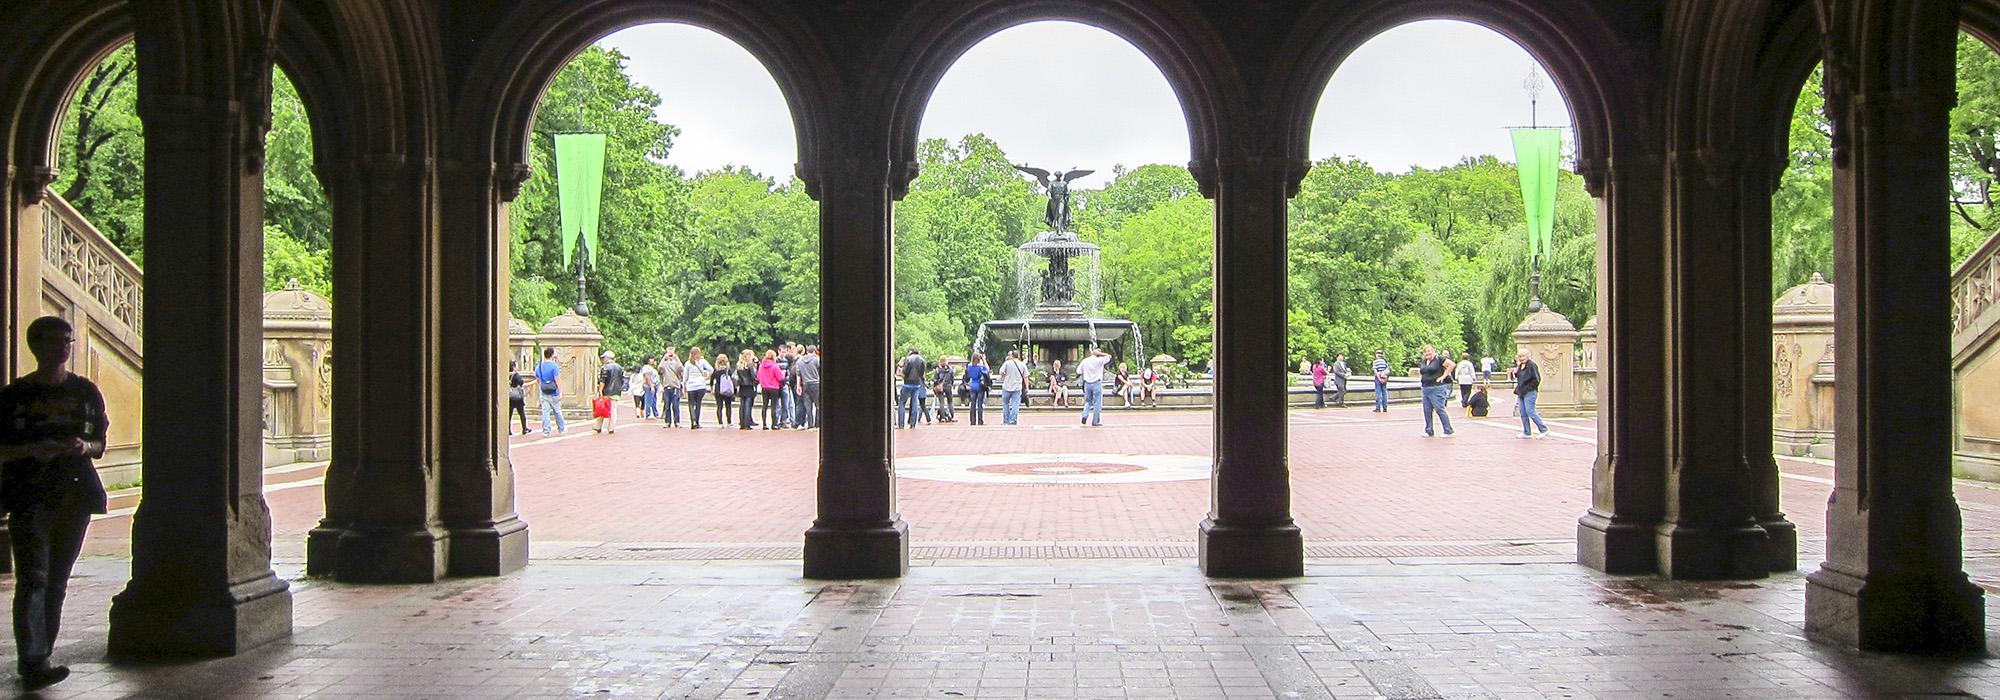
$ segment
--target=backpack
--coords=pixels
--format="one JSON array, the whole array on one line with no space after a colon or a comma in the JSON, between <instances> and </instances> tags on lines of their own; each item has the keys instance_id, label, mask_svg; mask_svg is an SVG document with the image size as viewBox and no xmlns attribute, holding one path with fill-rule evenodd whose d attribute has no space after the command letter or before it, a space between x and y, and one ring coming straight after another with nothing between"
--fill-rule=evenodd
<instances>
[{"instance_id":1,"label":"backpack","mask_svg":"<svg viewBox=\"0 0 2000 700\"><path fill-rule=\"evenodd\" d=\"M736 393L736 389L734 380L732 374L724 374L718 379L717 386L717 395L723 398L733 398Z\"/></svg>"}]
</instances>

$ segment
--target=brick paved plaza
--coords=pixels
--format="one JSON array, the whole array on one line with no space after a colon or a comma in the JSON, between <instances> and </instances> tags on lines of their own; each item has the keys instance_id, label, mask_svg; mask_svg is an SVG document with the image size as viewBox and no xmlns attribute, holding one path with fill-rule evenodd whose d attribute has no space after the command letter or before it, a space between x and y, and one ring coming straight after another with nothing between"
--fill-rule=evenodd
<instances>
[{"instance_id":1,"label":"brick paved plaza","mask_svg":"<svg viewBox=\"0 0 2000 700\"><path fill-rule=\"evenodd\" d=\"M675 431L630 423L614 435L515 438L520 511L534 530L536 563L514 575L413 586L362 586L301 579L303 535L320 516L319 469L280 470L269 477L281 575L296 579L295 637L231 660L128 668L103 663L108 598L124 586L127 515L100 519L68 609L59 656L79 673L46 697L284 697L351 698L663 697L800 698L927 697L1434 698L1843 697L1912 694L2000 697L2000 665L1984 660L1942 661L1853 656L1802 641L1802 573L1743 583L1690 584L1596 574L1573 564L1574 519L1584 511L1595 424L1586 419L1557 420L1550 440L1515 440L1510 418L1460 422L1457 438L1423 440L1417 411L1400 407L1384 417L1361 408L1293 412L1291 431L1297 516L1311 555L1306 578L1252 583L1204 580L1193 565L1193 533L1208 504L1206 479L1070 484L988 484L904 477L897 486L916 561L903 581L826 584L798 580L799 536L813 516L813 432ZM1109 412L1105 428L1079 428L1070 413L1029 413L1021 426L928 426L896 433L899 458L955 459L1003 475L1101 471L1128 479L1172 455L1208 455L1211 434L1203 411ZM2000 579L1991 559L2000 518L2000 489L1960 481L1971 568L1991 590ZM1820 549L1830 469L1818 463L1786 462L1785 500L1809 553ZM1038 456L1093 454L1104 466Z\"/></svg>"}]
</instances>

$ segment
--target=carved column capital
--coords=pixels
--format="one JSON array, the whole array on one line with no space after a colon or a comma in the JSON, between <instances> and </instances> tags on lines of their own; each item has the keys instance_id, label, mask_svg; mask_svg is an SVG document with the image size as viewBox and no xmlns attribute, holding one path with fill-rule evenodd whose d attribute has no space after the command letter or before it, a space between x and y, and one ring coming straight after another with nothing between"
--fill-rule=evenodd
<instances>
[{"instance_id":1,"label":"carved column capital","mask_svg":"<svg viewBox=\"0 0 2000 700\"><path fill-rule=\"evenodd\" d=\"M56 168L48 166L29 167L19 176L18 183L23 201L29 205L39 205L48 193L48 187L57 179L59 172Z\"/></svg>"}]
</instances>

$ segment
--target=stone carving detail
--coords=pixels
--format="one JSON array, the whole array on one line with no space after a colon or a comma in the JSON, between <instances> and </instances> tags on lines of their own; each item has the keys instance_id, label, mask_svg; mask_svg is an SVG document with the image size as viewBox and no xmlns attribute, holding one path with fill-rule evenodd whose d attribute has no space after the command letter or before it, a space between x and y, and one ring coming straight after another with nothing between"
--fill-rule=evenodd
<instances>
[{"instance_id":1,"label":"stone carving detail","mask_svg":"<svg viewBox=\"0 0 2000 700\"><path fill-rule=\"evenodd\" d=\"M1795 342L1788 344L1779 344L1776 349L1774 357L1773 374L1775 380L1777 394L1781 397L1791 397L1793 390L1792 376L1794 365L1802 355L1802 350Z\"/></svg>"},{"instance_id":2,"label":"stone carving detail","mask_svg":"<svg viewBox=\"0 0 2000 700\"><path fill-rule=\"evenodd\" d=\"M52 197L43 201L43 253L47 267L66 278L109 312L112 319L123 325L135 336L143 337L144 300L143 295L143 278L138 268L104 236L93 228L65 203Z\"/></svg>"},{"instance_id":3,"label":"stone carving detail","mask_svg":"<svg viewBox=\"0 0 2000 700\"><path fill-rule=\"evenodd\" d=\"M330 391L333 371L331 359L332 355L331 350L326 350L323 355L319 367L320 378L318 392L318 399L321 407L330 407L331 397Z\"/></svg>"},{"instance_id":4,"label":"stone carving detail","mask_svg":"<svg viewBox=\"0 0 2000 700\"><path fill-rule=\"evenodd\" d=\"M1952 316L1952 330L1955 335L1974 330L1971 326L1981 315L2000 302L2000 244L1990 242L1956 271L1951 282Z\"/></svg>"}]
</instances>

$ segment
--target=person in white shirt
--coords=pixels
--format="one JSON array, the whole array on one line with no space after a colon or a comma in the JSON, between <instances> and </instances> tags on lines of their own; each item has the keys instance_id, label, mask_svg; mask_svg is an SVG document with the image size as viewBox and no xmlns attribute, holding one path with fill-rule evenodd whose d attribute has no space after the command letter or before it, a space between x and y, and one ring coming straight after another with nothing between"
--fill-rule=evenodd
<instances>
[{"instance_id":1,"label":"person in white shirt","mask_svg":"<svg viewBox=\"0 0 2000 700\"><path fill-rule=\"evenodd\" d=\"M1020 360L1020 351L1009 351L1007 360L1000 369L999 373L1003 402L1003 423L1009 425L1018 424L1019 413L1029 374L1028 367Z\"/></svg>"},{"instance_id":2,"label":"person in white shirt","mask_svg":"<svg viewBox=\"0 0 2000 700\"><path fill-rule=\"evenodd\" d=\"M1474 383L1476 379L1476 370L1469 352L1462 352L1461 357L1454 367L1454 379L1459 386L1462 408L1469 407L1470 399Z\"/></svg>"},{"instance_id":3,"label":"person in white shirt","mask_svg":"<svg viewBox=\"0 0 2000 700\"><path fill-rule=\"evenodd\" d=\"M1084 407L1080 422L1095 426L1101 425L1103 397L1103 383L1106 377L1106 367L1110 360L1110 356L1100 348L1093 348L1089 357L1078 364L1078 372L1084 388Z\"/></svg>"}]
</instances>

